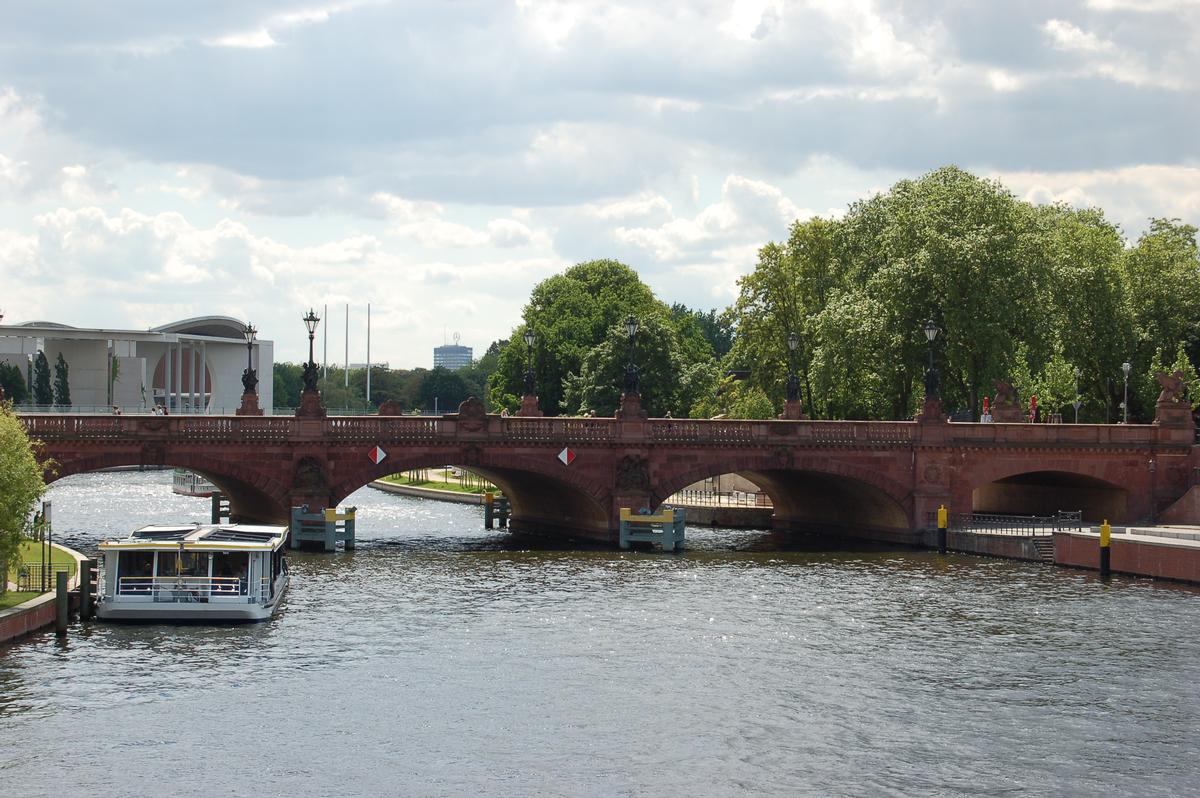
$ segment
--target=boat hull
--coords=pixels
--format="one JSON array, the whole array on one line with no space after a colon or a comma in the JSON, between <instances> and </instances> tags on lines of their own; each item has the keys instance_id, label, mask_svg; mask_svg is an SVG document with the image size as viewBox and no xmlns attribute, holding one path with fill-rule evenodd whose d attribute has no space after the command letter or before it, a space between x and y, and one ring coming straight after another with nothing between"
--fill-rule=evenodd
<instances>
[{"instance_id":1,"label":"boat hull","mask_svg":"<svg viewBox=\"0 0 1200 798\"><path fill-rule=\"evenodd\" d=\"M100 600L96 606L96 617L101 620L114 622L211 623L249 623L269 620L281 605L288 581L284 579L278 587L275 597L268 603L244 603L215 600L206 602L181 602L132 599L123 596L118 600Z\"/></svg>"}]
</instances>

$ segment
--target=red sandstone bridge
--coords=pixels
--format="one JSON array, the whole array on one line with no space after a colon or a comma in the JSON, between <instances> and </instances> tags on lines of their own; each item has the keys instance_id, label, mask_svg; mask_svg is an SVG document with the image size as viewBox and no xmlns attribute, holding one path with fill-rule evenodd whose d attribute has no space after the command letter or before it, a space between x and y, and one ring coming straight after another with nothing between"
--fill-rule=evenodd
<instances>
[{"instance_id":1,"label":"red sandstone bridge","mask_svg":"<svg viewBox=\"0 0 1200 798\"><path fill-rule=\"evenodd\" d=\"M500 487L510 499L515 529L546 531L616 542L620 507L654 508L679 489L707 477L736 472L756 483L772 498L775 529L841 529L853 534L908 542L941 503L955 512L1051 514L1058 510L1082 510L1084 521L1200 523L1199 460L1190 413L1159 411L1159 422L1148 425L949 423L941 419L906 422L775 420L766 421L504 417L488 414L470 399L456 413L435 417L391 416L324 417L23 415L22 422L38 446L48 481L116 466L165 465L190 469L206 476L230 497L235 517L284 523L290 506L332 507L373 479L399 471L452 464L475 471ZM378 465L370 455L378 445L387 455ZM565 448L575 457L559 459Z\"/></svg>"}]
</instances>

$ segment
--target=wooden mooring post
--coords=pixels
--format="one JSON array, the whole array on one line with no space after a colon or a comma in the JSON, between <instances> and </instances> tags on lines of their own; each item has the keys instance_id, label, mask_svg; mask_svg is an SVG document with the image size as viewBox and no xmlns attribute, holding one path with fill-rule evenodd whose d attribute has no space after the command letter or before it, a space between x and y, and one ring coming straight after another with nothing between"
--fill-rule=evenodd
<instances>
[{"instance_id":1,"label":"wooden mooring post","mask_svg":"<svg viewBox=\"0 0 1200 798\"><path fill-rule=\"evenodd\" d=\"M484 495L484 523L485 529L493 529L498 522L499 528L507 528L510 514L510 506L507 497L489 492Z\"/></svg>"},{"instance_id":2,"label":"wooden mooring post","mask_svg":"<svg viewBox=\"0 0 1200 798\"><path fill-rule=\"evenodd\" d=\"M650 514L633 513L630 508L621 508L620 513L619 544L622 549L630 548L631 543L640 542L658 543L664 551L674 551L677 547L682 550L685 539L685 508L666 508L664 512L656 515Z\"/></svg>"},{"instance_id":3,"label":"wooden mooring post","mask_svg":"<svg viewBox=\"0 0 1200 798\"><path fill-rule=\"evenodd\" d=\"M231 514L229 498L219 491L211 494L211 524L217 524L221 523L222 518L229 519Z\"/></svg>"},{"instance_id":4,"label":"wooden mooring post","mask_svg":"<svg viewBox=\"0 0 1200 798\"><path fill-rule=\"evenodd\" d=\"M290 548L297 549L305 542L317 542L322 544L324 552L335 552L337 542L342 541L347 552L355 549L355 529L356 507L349 507L344 513L338 513L335 508L326 508L322 510L310 511L307 505L292 508L290 531Z\"/></svg>"},{"instance_id":5,"label":"wooden mooring post","mask_svg":"<svg viewBox=\"0 0 1200 798\"><path fill-rule=\"evenodd\" d=\"M80 564L79 590L80 594L79 615L80 620L89 620L92 616L94 608L94 586L93 582L96 572L97 561L93 559L84 559Z\"/></svg>"},{"instance_id":6,"label":"wooden mooring post","mask_svg":"<svg viewBox=\"0 0 1200 798\"><path fill-rule=\"evenodd\" d=\"M59 571L55 574L56 580L56 613L55 618L56 634L61 635L66 635L69 621L69 599L68 584L69 574L65 571Z\"/></svg>"}]
</instances>

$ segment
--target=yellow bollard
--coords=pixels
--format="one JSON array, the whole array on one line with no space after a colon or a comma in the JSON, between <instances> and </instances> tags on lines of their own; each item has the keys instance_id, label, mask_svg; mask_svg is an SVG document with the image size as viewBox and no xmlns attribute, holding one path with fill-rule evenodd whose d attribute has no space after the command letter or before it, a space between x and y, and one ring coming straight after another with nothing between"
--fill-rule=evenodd
<instances>
[{"instance_id":1,"label":"yellow bollard","mask_svg":"<svg viewBox=\"0 0 1200 798\"><path fill-rule=\"evenodd\" d=\"M947 550L947 542L948 512L944 504L939 506L937 513L937 542L939 554L946 554Z\"/></svg>"},{"instance_id":2,"label":"yellow bollard","mask_svg":"<svg viewBox=\"0 0 1200 798\"><path fill-rule=\"evenodd\" d=\"M1111 529L1109 522L1106 518L1100 528L1100 557L1099 568L1101 577L1106 578L1110 576Z\"/></svg>"}]
</instances>

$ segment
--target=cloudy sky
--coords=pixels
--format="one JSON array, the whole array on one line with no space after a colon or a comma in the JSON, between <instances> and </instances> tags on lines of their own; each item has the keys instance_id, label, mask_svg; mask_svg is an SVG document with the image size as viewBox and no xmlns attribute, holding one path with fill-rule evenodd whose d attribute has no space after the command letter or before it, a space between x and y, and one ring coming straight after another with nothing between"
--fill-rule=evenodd
<instances>
[{"instance_id":1,"label":"cloudy sky","mask_svg":"<svg viewBox=\"0 0 1200 798\"><path fill-rule=\"evenodd\" d=\"M284 361L305 357L304 310L328 304L330 360L343 351L344 303L351 303L350 361L365 360L365 304L372 303L372 359L398 367L431 366L431 348L456 333L478 353L512 329L534 283L578 261L613 256L633 266L662 299L704 308L728 305L763 242L781 239L796 217L842 214L849 202L949 162L1000 179L1026 199L1100 205L1134 239L1153 215L1200 223L1200 0L788 0L424 2L417 0L4 1L0 37L0 305L7 323L45 319L80 326L144 328L196 315L223 314L253 321Z\"/></svg>"}]
</instances>

